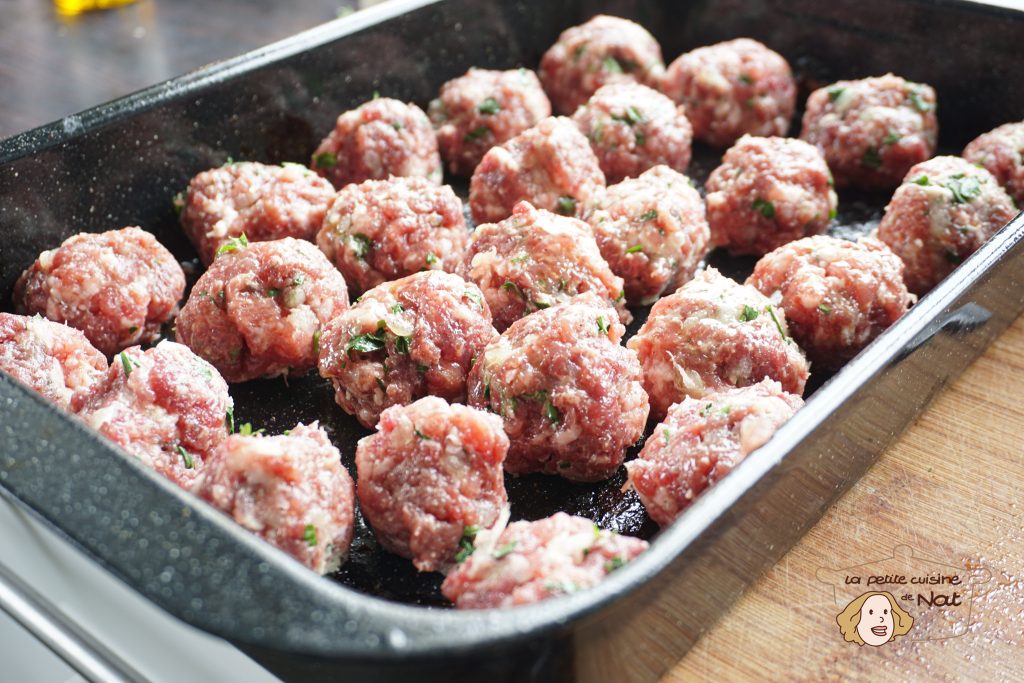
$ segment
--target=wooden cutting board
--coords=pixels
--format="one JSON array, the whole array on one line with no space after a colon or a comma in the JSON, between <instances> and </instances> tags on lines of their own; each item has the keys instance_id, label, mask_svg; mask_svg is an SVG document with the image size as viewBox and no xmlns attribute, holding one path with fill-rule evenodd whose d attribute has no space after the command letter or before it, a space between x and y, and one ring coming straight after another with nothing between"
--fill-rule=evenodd
<instances>
[{"instance_id":1,"label":"wooden cutting board","mask_svg":"<svg viewBox=\"0 0 1024 683\"><path fill-rule=\"evenodd\" d=\"M776 566L769 570L665 677L666 681L718 680L902 680L1022 680L1024 672L1024 458L1024 320L1023 316L923 413L913 425ZM877 647L846 642L835 619L852 597L869 590L889 591L916 621L906 636ZM939 585L910 582L920 576L938 576Z\"/></svg>"}]
</instances>

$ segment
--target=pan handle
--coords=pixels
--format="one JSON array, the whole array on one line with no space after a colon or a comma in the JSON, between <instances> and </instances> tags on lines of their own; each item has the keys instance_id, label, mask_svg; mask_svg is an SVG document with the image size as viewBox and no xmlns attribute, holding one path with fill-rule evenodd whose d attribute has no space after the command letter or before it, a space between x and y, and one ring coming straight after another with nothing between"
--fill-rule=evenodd
<instances>
[{"instance_id":1,"label":"pan handle","mask_svg":"<svg viewBox=\"0 0 1024 683\"><path fill-rule=\"evenodd\" d=\"M84 631L48 600L26 583L5 565L0 562L0 608L83 677L95 683L145 683L146 679L129 665Z\"/></svg>"}]
</instances>

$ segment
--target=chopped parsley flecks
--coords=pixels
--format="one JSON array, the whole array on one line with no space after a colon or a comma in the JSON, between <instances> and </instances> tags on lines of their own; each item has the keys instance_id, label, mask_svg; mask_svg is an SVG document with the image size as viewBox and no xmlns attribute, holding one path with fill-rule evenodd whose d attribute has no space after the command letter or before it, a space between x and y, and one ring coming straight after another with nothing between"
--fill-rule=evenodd
<instances>
[{"instance_id":1,"label":"chopped parsley flecks","mask_svg":"<svg viewBox=\"0 0 1024 683\"><path fill-rule=\"evenodd\" d=\"M316 155L314 158L314 165L319 168L330 168L337 165L337 156L331 152L324 152Z\"/></svg>"},{"instance_id":2,"label":"chopped parsley flecks","mask_svg":"<svg viewBox=\"0 0 1024 683\"><path fill-rule=\"evenodd\" d=\"M460 564L466 560L476 549L474 543L476 534L481 530L478 525L470 525L464 527L462 536L459 543L459 549L454 558L456 562Z\"/></svg>"},{"instance_id":3,"label":"chopped parsley flecks","mask_svg":"<svg viewBox=\"0 0 1024 683\"><path fill-rule=\"evenodd\" d=\"M310 547L315 547L318 543L317 528L312 524L307 524L304 529L303 539L305 540Z\"/></svg>"},{"instance_id":4,"label":"chopped parsley flecks","mask_svg":"<svg viewBox=\"0 0 1024 683\"><path fill-rule=\"evenodd\" d=\"M913 87L908 94L912 106L918 111L924 113L931 111L933 108L933 104L926 100L919 89Z\"/></svg>"},{"instance_id":5,"label":"chopped parsley flecks","mask_svg":"<svg viewBox=\"0 0 1024 683\"><path fill-rule=\"evenodd\" d=\"M496 549L493 553L493 557L496 559L501 559L513 552L517 545L517 541L511 541L511 542L504 544Z\"/></svg>"},{"instance_id":6,"label":"chopped parsley flecks","mask_svg":"<svg viewBox=\"0 0 1024 683\"><path fill-rule=\"evenodd\" d=\"M600 333L607 335L609 331L609 327L607 322L603 316L597 316L597 326Z\"/></svg>"},{"instance_id":7,"label":"chopped parsley flecks","mask_svg":"<svg viewBox=\"0 0 1024 683\"><path fill-rule=\"evenodd\" d=\"M432 252L428 252L425 257L425 262L428 266L436 264L438 262L438 258Z\"/></svg>"},{"instance_id":8,"label":"chopped parsley flecks","mask_svg":"<svg viewBox=\"0 0 1024 683\"><path fill-rule=\"evenodd\" d=\"M910 182L912 182L921 186L926 186L930 185L930 180L928 175L922 174Z\"/></svg>"},{"instance_id":9,"label":"chopped parsley flecks","mask_svg":"<svg viewBox=\"0 0 1024 683\"><path fill-rule=\"evenodd\" d=\"M322 333L322 329L318 329L313 333L312 340L313 353L315 356L319 356L320 346L320 341Z\"/></svg>"},{"instance_id":10,"label":"chopped parsley flecks","mask_svg":"<svg viewBox=\"0 0 1024 683\"><path fill-rule=\"evenodd\" d=\"M372 247L372 240L366 235L362 233L355 233L348 236L349 241L351 242L352 250L356 257L360 259L365 259L365 257Z\"/></svg>"},{"instance_id":11,"label":"chopped parsley flecks","mask_svg":"<svg viewBox=\"0 0 1024 683\"><path fill-rule=\"evenodd\" d=\"M751 85L755 82L753 78L747 74L742 73L738 76L738 80L747 85Z\"/></svg>"},{"instance_id":12,"label":"chopped parsley flecks","mask_svg":"<svg viewBox=\"0 0 1024 683\"><path fill-rule=\"evenodd\" d=\"M226 253L233 252L241 248L249 247L249 241L244 232L236 238L231 238L217 249L216 254L218 256Z\"/></svg>"},{"instance_id":13,"label":"chopped parsley flecks","mask_svg":"<svg viewBox=\"0 0 1024 683\"><path fill-rule=\"evenodd\" d=\"M370 353L383 350L386 342L384 334L380 332L355 335L346 344L345 349L350 358L353 351L364 353Z\"/></svg>"},{"instance_id":14,"label":"chopped parsley flecks","mask_svg":"<svg viewBox=\"0 0 1024 683\"><path fill-rule=\"evenodd\" d=\"M817 306L817 310L826 315L832 313L832 307L826 304L820 304Z\"/></svg>"},{"instance_id":15,"label":"chopped parsley flecks","mask_svg":"<svg viewBox=\"0 0 1024 683\"><path fill-rule=\"evenodd\" d=\"M879 169L882 165L882 160L876 147L871 146L871 147L866 148L861 159L861 165L873 169Z\"/></svg>"},{"instance_id":16,"label":"chopped parsley flecks","mask_svg":"<svg viewBox=\"0 0 1024 683\"><path fill-rule=\"evenodd\" d=\"M604 70L610 73L617 74L623 74L623 68L614 56L606 56L602 62Z\"/></svg>"},{"instance_id":17,"label":"chopped parsley flecks","mask_svg":"<svg viewBox=\"0 0 1024 683\"><path fill-rule=\"evenodd\" d=\"M756 309L748 305L744 304L743 309L739 317L740 320L744 322L752 321L758 317L759 313Z\"/></svg>"},{"instance_id":18,"label":"chopped parsley flecks","mask_svg":"<svg viewBox=\"0 0 1024 683\"><path fill-rule=\"evenodd\" d=\"M493 97L488 97L477 107L477 111L481 114L488 115L492 115L501 110L501 104Z\"/></svg>"},{"instance_id":19,"label":"chopped parsley flecks","mask_svg":"<svg viewBox=\"0 0 1024 683\"><path fill-rule=\"evenodd\" d=\"M978 197L982 191L981 185L978 179L972 176L967 176L961 173L953 176L943 185L952 192L955 203L969 203Z\"/></svg>"},{"instance_id":20,"label":"chopped parsley flecks","mask_svg":"<svg viewBox=\"0 0 1024 683\"><path fill-rule=\"evenodd\" d=\"M643 247L640 245L634 245L628 248L627 248L625 253L628 254L639 253L643 251Z\"/></svg>"},{"instance_id":21,"label":"chopped parsley flecks","mask_svg":"<svg viewBox=\"0 0 1024 683\"><path fill-rule=\"evenodd\" d=\"M752 203L751 208L759 213L766 218L771 219L775 218L775 206L770 202L758 197Z\"/></svg>"},{"instance_id":22,"label":"chopped parsley flecks","mask_svg":"<svg viewBox=\"0 0 1024 683\"><path fill-rule=\"evenodd\" d=\"M770 304L765 309L772 319L783 340L790 344L790 339L786 333L780 321L776 315L774 309Z\"/></svg>"},{"instance_id":23,"label":"chopped parsley flecks","mask_svg":"<svg viewBox=\"0 0 1024 683\"><path fill-rule=\"evenodd\" d=\"M835 102L844 92L846 88L842 86L833 86L828 89L827 92L830 102Z\"/></svg>"},{"instance_id":24,"label":"chopped parsley flecks","mask_svg":"<svg viewBox=\"0 0 1024 683\"><path fill-rule=\"evenodd\" d=\"M176 448L182 459L185 469L194 469L195 465L193 457L184 447L179 444Z\"/></svg>"},{"instance_id":25,"label":"chopped parsley flecks","mask_svg":"<svg viewBox=\"0 0 1024 683\"><path fill-rule=\"evenodd\" d=\"M640 216L640 221L647 221L655 219L658 217L658 211L655 209L651 209L653 210L648 211Z\"/></svg>"},{"instance_id":26,"label":"chopped parsley flecks","mask_svg":"<svg viewBox=\"0 0 1024 683\"><path fill-rule=\"evenodd\" d=\"M574 215L577 207L577 202L575 198L568 196L560 196L557 205L558 213L565 215Z\"/></svg>"},{"instance_id":27,"label":"chopped parsley flecks","mask_svg":"<svg viewBox=\"0 0 1024 683\"><path fill-rule=\"evenodd\" d=\"M604 568L606 573L610 573L620 568L626 564L626 560L620 556L615 556L610 559L604 563Z\"/></svg>"},{"instance_id":28,"label":"chopped parsley flecks","mask_svg":"<svg viewBox=\"0 0 1024 683\"><path fill-rule=\"evenodd\" d=\"M484 125L481 125L465 134L464 139L465 142L469 142L477 140L490 133L490 128Z\"/></svg>"},{"instance_id":29,"label":"chopped parsley flecks","mask_svg":"<svg viewBox=\"0 0 1024 683\"><path fill-rule=\"evenodd\" d=\"M124 351L119 353L119 357L126 377L130 376L134 368L135 367L139 367L139 363L132 358Z\"/></svg>"}]
</instances>

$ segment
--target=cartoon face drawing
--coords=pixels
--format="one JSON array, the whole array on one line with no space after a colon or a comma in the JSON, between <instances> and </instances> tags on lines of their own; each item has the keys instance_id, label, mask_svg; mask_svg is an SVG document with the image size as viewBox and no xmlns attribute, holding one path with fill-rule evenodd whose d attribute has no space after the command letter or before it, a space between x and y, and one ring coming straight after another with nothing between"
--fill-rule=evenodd
<instances>
[{"instance_id":1,"label":"cartoon face drawing","mask_svg":"<svg viewBox=\"0 0 1024 683\"><path fill-rule=\"evenodd\" d=\"M860 609L860 621L857 627L857 631L866 644L874 646L879 646L891 639L893 635L893 617L890 603L884 595L873 595L866 600Z\"/></svg>"},{"instance_id":2,"label":"cartoon face drawing","mask_svg":"<svg viewBox=\"0 0 1024 683\"><path fill-rule=\"evenodd\" d=\"M851 601L837 617L836 620L846 641L861 645L880 646L908 633L914 621L910 614L899 606L890 592L868 592Z\"/></svg>"}]
</instances>

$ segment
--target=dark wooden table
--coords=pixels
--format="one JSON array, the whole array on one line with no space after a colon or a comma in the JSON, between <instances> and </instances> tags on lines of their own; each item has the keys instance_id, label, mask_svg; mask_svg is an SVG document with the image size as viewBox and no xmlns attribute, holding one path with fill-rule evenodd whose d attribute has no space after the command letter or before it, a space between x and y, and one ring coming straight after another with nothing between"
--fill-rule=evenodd
<instances>
[{"instance_id":1,"label":"dark wooden table","mask_svg":"<svg viewBox=\"0 0 1024 683\"><path fill-rule=\"evenodd\" d=\"M280 2L273 0L142 0L127 7L62 18L48 0L0 0L0 139L5 138L197 68L207 63L231 57L286 37L351 11L358 0L302 0L298 2Z\"/></svg>"}]
</instances>

